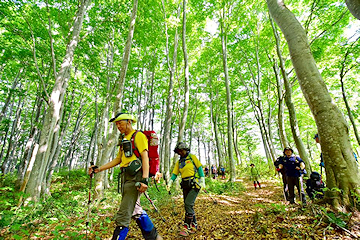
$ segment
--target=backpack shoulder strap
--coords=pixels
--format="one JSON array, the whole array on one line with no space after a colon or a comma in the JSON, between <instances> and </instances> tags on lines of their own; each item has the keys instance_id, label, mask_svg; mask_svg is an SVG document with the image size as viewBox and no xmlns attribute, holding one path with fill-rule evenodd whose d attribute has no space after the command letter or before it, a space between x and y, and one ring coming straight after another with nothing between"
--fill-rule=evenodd
<instances>
[{"instance_id":1,"label":"backpack shoulder strap","mask_svg":"<svg viewBox=\"0 0 360 240\"><path fill-rule=\"evenodd\" d=\"M131 138L130 142L131 140L132 148L133 152L138 159L140 156L140 154L136 146L135 139L136 136L139 131L137 130L132 134Z\"/></svg>"},{"instance_id":2,"label":"backpack shoulder strap","mask_svg":"<svg viewBox=\"0 0 360 240\"><path fill-rule=\"evenodd\" d=\"M189 156L192 163L194 167L194 178L196 174L198 170L198 169L195 164L193 160L192 155L190 152L189 155L187 156Z\"/></svg>"}]
</instances>

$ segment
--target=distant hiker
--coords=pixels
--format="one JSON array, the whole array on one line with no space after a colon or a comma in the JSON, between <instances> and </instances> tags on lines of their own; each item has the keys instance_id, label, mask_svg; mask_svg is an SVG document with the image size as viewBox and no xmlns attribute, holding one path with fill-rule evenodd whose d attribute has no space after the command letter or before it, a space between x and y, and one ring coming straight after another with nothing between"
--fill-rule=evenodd
<instances>
[{"instance_id":1,"label":"distant hiker","mask_svg":"<svg viewBox=\"0 0 360 240\"><path fill-rule=\"evenodd\" d=\"M293 151L290 147L286 147L283 152L284 156L279 165L279 169L283 169L284 168L286 172L286 178L289 190L289 200L291 204L295 203L295 197L294 190L296 185L301 200L303 204L306 204L306 198L303 189L301 188L300 181L302 181L301 175L303 170L305 169L305 165L303 161L300 157L293 155Z\"/></svg>"},{"instance_id":2,"label":"distant hiker","mask_svg":"<svg viewBox=\"0 0 360 240\"><path fill-rule=\"evenodd\" d=\"M213 177L213 179L216 179L217 173L217 169L215 165L213 164L212 163L211 169L211 173Z\"/></svg>"},{"instance_id":3,"label":"distant hiker","mask_svg":"<svg viewBox=\"0 0 360 240\"><path fill-rule=\"evenodd\" d=\"M284 196L286 201L288 201L289 197L288 187L286 177L286 173L285 168L280 169L279 166L280 164L283 160L284 156L280 156L279 159L278 157L274 163L275 167L277 172L281 174L281 177L283 185L283 190Z\"/></svg>"},{"instance_id":4,"label":"distant hiker","mask_svg":"<svg viewBox=\"0 0 360 240\"><path fill-rule=\"evenodd\" d=\"M95 173L97 173L112 168L119 164L120 164L121 177L121 192L122 198L119 211L115 214L115 221L116 227L113 233L112 240L124 240L128 233L131 218L134 218L141 230L144 239L149 240L159 240L163 239L158 233L152 222L147 214L142 208L140 204L140 195L146 191L148 187L149 168L148 147L147 137L141 132L137 133L134 140L135 145L140 154L139 158L136 157L133 151L132 145L130 140L135 131L131 125L137 122L134 116L126 113L120 113L110 120L110 122L115 122L118 129L124 136L118 153L115 159L108 163L100 167L92 166L89 169L89 174L91 173L93 168L95 167ZM138 182L140 183L140 187L134 186Z\"/></svg>"},{"instance_id":5,"label":"distant hiker","mask_svg":"<svg viewBox=\"0 0 360 240\"><path fill-rule=\"evenodd\" d=\"M317 199L322 199L324 195L323 194L323 189L325 186L321 178L321 175L317 172L313 171L310 175L310 178L307 180L306 185L307 186L306 191L310 199L319 198Z\"/></svg>"},{"instance_id":6,"label":"distant hiker","mask_svg":"<svg viewBox=\"0 0 360 240\"><path fill-rule=\"evenodd\" d=\"M204 173L207 178L209 175L209 170L208 166L205 166Z\"/></svg>"},{"instance_id":7,"label":"distant hiker","mask_svg":"<svg viewBox=\"0 0 360 240\"><path fill-rule=\"evenodd\" d=\"M181 229L180 228L179 235L182 236L188 236L188 235L196 232L198 226L197 225L194 208L196 198L201 188L205 189L205 179L203 169L201 163L196 156L190 153L190 150L185 143L180 142L175 146L174 152L180 155L180 159L176 162L174 167L172 176L167 186L167 191L170 191L171 186L173 182L177 177L180 172L182 178L181 187L183 191L183 195L185 211L185 219Z\"/></svg>"},{"instance_id":8,"label":"distant hiker","mask_svg":"<svg viewBox=\"0 0 360 240\"><path fill-rule=\"evenodd\" d=\"M222 165L220 168L221 179L225 179L225 169Z\"/></svg>"},{"instance_id":9,"label":"distant hiker","mask_svg":"<svg viewBox=\"0 0 360 240\"><path fill-rule=\"evenodd\" d=\"M251 181L253 181L254 186L255 190L257 189L257 185L258 185L260 189L261 187L261 186L259 182L259 179L260 175L258 171L258 170L252 162L250 165L250 175Z\"/></svg>"}]
</instances>

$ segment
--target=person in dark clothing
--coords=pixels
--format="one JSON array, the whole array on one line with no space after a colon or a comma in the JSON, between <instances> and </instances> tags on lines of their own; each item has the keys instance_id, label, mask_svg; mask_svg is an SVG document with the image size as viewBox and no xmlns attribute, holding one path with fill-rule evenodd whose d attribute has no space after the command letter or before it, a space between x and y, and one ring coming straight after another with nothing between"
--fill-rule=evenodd
<instances>
[{"instance_id":1,"label":"person in dark clothing","mask_svg":"<svg viewBox=\"0 0 360 240\"><path fill-rule=\"evenodd\" d=\"M206 165L204 171L205 177L208 177L209 175L209 169Z\"/></svg>"},{"instance_id":2,"label":"person in dark clothing","mask_svg":"<svg viewBox=\"0 0 360 240\"><path fill-rule=\"evenodd\" d=\"M306 185L307 186L306 191L308 195L310 198L311 199L317 198L318 199L322 199L324 195L323 194L323 189L325 186L321 178L321 176L317 171L316 173L315 171L310 174L310 178L307 180Z\"/></svg>"},{"instance_id":3,"label":"person in dark clothing","mask_svg":"<svg viewBox=\"0 0 360 240\"><path fill-rule=\"evenodd\" d=\"M221 179L225 179L225 169L222 165L220 168Z\"/></svg>"},{"instance_id":4,"label":"person in dark clothing","mask_svg":"<svg viewBox=\"0 0 360 240\"><path fill-rule=\"evenodd\" d=\"M287 186L286 173L285 168L280 169L279 166L280 164L283 160L284 156L280 156L279 159L278 157L274 163L274 164L276 168L277 172L281 174L281 178L283 183L283 191L285 199L287 200L289 199L288 184Z\"/></svg>"},{"instance_id":5,"label":"person in dark clothing","mask_svg":"<svg viewBox=\"0 0 360 240\"><path fill-rule=\"evenodd\" d=\"M217 173L217 169L215 165L213 164L211 167L211 173L213 177L213 179L216 179Z\"/></svg>"},{"instance_id":6,"label":"person in dark clothing","mask_svg":"<svg viewBox=\"0 0 360 240\"><path fill-rule=\"evenodd\" d=\"M279 169L283 169L284 168L286 172L286 178L289 190L289 200L291 204L295 203L295 196L294 191L296 185L301 200L303 204L306 204L306 198L302 188L301 188L300 184L301 172L305 169L305 165L303 161L300 157L294 155L292 149L288 147L287 146L284 150L284 156L282 160L279 165Z\"/></svg>"}]
</instances>

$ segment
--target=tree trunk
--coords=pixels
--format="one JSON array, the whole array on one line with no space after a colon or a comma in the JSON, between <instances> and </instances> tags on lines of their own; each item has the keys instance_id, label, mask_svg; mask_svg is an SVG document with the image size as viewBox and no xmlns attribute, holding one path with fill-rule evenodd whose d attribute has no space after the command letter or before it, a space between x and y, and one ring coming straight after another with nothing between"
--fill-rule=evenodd
<instances>
[{"instance_id":1,"label":"tree trunk","mask_svg":"<svg viewBox=\"0 0 360 240\"><path fill-rule=\"evenodd\" d=\"M349 137L348 126L341 112L333 102L324 82L317 67L310 48L305 31L292 12L286 7L282 1L271 0L267 0L269 10L272 16L281 29L287 41L291 58L303 93L308 104L314 116L318 129L325 167L327 179L327 186L330 190L326 192L327 199L330 199L333 206L338 208L340 203L350 207L353 202L353 193L360 194L360 184L359 171L356 164ZM334 189L341 189L341 194L337 191Z\"/></svg>"},{"instance_id":2,"label":"tree trunk","mask_svg":"<svg viewBox=\"0 0 360 240\"><path fill-rule=\"evenodd\" d=\"M31 128L29 138L26 144L22 159L19 168L17 176L16 184L16 188L19 189L23 183L24 178L26 170L28 166L33 150L38 138L38 131L37 124L33 124L38 122L40 117L41 111L41 109L43 105L43 98L41 98L40 94L38 94L35 103L34 109L36 109L35 116L33 120L31 117Z\"/></svg>"},{"instance_id":3,"label":"tree trunk","mask_svg":"<svg viewBox=\"0 0 360 240\"><path fill-rule=\"evenodd\" d=\"M232 123L232 113L231 109L232 109L231 105L232 101L231 102L230 81L228 76L227 55L227 37L225 31L225 11L223 8L223 15L221 20L221 35L222 49L223 69L224 67L225 82L227 97L227 114L228 122L227 126L228 144L228 154L230 166L230 176L229 180L234 183L236 179L235 162L235 161L233 157L233 144Z\"/></svg>"},{"instance_id":4,"label":"tree trunk","mask_svg":"<svg viewBox=\"0 0 360 240\"><path fill-rule=\"evenodd\" d=\"M164 157L163 161L164 165L164 169L165 179L169 179L170 163L170 147L171 137L171 128L173 112L173 81L175 73L175 69L177 65L177 59L178 37L178 33L177 28L175 29L174 44L174 50L172 60L170 63L169 48L169 41L168 30L166 20L167 20L165 7L164 0L162 0L162 6L163 4L165 26L166 44L166 52L167 64L169 72L169 81L168 94L166 104L166 114L164 122L164 128L163 143L164 149L163 151ZM180 16L180 5L179 3L177 13L179 19Z\"/></svg>"},{"instance_id":5,"label":"tree trunk","mask_svg":"<svg viewBox=\"0 0 360 240\"><path fill-rule=\"evenodd\" d=\"M289 119L293 137L298 151L301 158L305 163L306 168L308 175L311 173L312 169L311 170L311 165L304 145L300 135L300 132L296 115L296 111L291 97L292 93L291 83L290 83L288 75L285 68L285 64L283 59L282 56L280 48L280 39L277 31L274 25L272 23L273 29L273 30L276 41L277 54L279 59L281 72L283 77L285 88L285 102L287 106L289 113Z\"/></svg>"},{"instance_id":6,"label":"tree trunk","mask_svg":"<svg viewBox=\"0 0 360 240\"><path fill-rule=\"evenodd\" d=\"M113 107L114 111L114 115L121 112L122 106L122 98L125 81L126 74L130 58L131 49L132 45L132 41L134 32L138 6L138 0L134 0L133 7L130 19L129 28L127 39L125 46L120 73L119 77L115 85L117 89L114 105ZM97 164L102 165L109 161L112 150L117 143L118 137L119 135L115 124L112 124L109 133L106 137L106 129L104 132L103 141L99 147L99 151ZM107 173L103 171L95 175L95 185L96 193L95 198L103 197L103 191L106 186L105 178ZM108 125L108 115L106 112L103 116L103 124ZM107 101L109 102L111 98L109 97Z\"/></svg>"},{"instance_id":7,"label":"tree trunk","mask_svg":"<svg viewBox=\"0 0 360 240\"><path fill-rule=\"evenodd\" d=\"M183 141L183 137L184 135L186 122L188 113L189 101L189 69L187 52L186 43L186 0L183 0L183 15L182 36L182 46L184 58L184 97L185 95L184 102L183 113L179 123L179 129L178 142L179 142Z\"/></svg>"},{"instance_id":8,"label":"tree trunk","mask_svg":"<svg viewBox=\"0 0 360 240\"><path fill-rule=\"evenodd\" d=\"M360 20L360 0L347 0L346 1L345 0L347 7L353 16L359 20Z\"/></svg>"},{"instance_id":9,"label":"tree trunk","mask_svg":"<svg viewBox=\"0 0 360 240\"><path fill-rule=\"evenodd\" d=\"M348 116L353 127L354 133L359 146L360 146L360 138L355 121L349 103L348 103L345 89L344 82L344 78L347 73L351 68L347 70L345 68L347 58L350 53L350 49L348 49L345 54L344 58L341 65L340 77L340 81L341 85L343 99L347 110ZM354 44L358 41L356 41L352 44Z\"/></svg>"},{"instance_id":10,"label":"tree trunk","mask_svg":"<svg viewBox=\"0 0 360 240\"><path fill-rule=\"evenodd\" d=\"M67 87L67 82L70 75L70 70L74 56L74 53L79 40L79 36L86 10L90 0L84 0L79 7L76 18L74 22L72 36L66 50L66 53L59 72L55 81L54 87L48 102L49 106L44 119L44 125L41 131L39 146L39 151L36 155L36 159L31 173L26 191L29 196L27 200L32 200L36 202L39 200L41 191L41 186L44 181L44 175L45 169L49 160L49 156L51 151L48 144L52 142L55 127L60 118L60 109L62 105L63 97Z\"/></svg>"},{"instance_id":11,"label":"tree trunk","mask_svg":"<svg viewBox=\"0 0 360 240\"><path fill-rule=\"evenodd\" d=\"M12 155L11 153L16 145L14 142L14 138L16 137L19 127L18 124L20 120L22 107L24 103L23 97L20 97L18 101L18 106L17 104L15 118L13 121L13 124L12 124L10 136L8 142L7 148L6 155L1 167L3 169L3 173L6 174L11 171L12 161L17 161L17 159L12 159L11 156Z\"/></svg>"},{"instance_id":12,"label":"tree trunk","mask_svg":"<svg viewBox=\"0 0 360 240\"><path fill-rule=\"evenodd\" d=\"M273 67L277 85L278 103L278 123L279 133L281 145L283 149L288 146L289 146L289 142L286 135L284 120L284 102L283 87L283 83L280 81L279 70L275 60L274 59L274 63Z\"/></svg>"},{"instance_id":13,"label":"tree trunk","mask_svg":"<svg viewBox=\"0 0 360 240\"><path fill-rule=\"evenodd\" d=\"M20 77L23 71L23 68L20 68L18 73L14 80L14 81L11 88L6 95L7 95L7 97L5 101L1 111L0 114L0 125L2 122L2 118L4 117L9 106L10 101L12 97L14 91L21 78Z\"/></svg>"},{"instance_id":14,"label":"tree trunk","mask_svg":"<svg viewBox=\"0 0 360 240\"><path fill-rule=\"evenodd\" d=\"M221 142L219 138L219 132L217 120L217 113L214 113L214 106L213 102L214 100L213 96L213 92L212 92L214 88L212 82L212 78L208 70L209 78L209 84L210 102L210 118L211 118L213 137L214 135L216 145L217 153L218 160L219 164L222 164L223 155L222 154L222 147ZM210 164L209 167L210 169Z\"/></svg>"}]
</instances>

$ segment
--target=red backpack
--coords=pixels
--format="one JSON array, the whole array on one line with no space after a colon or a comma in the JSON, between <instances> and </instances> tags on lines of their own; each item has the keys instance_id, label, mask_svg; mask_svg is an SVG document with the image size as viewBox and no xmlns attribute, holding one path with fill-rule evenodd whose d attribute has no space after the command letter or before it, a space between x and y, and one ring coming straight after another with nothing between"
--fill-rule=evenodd
<instances>
[{"instance_id":1,"label":"red backpack","mask_svg":"<svg viewBox=\"0 0 360 240\"><path fill-rule=\"evenodd\" d=\"M159 166L160 162L159 158L158 149L159 139L155 131L140 131L147 137L148 141L148 147L149 167L149 177L155 176L156 173L159 172ZM136 135L139 131L134 131L136 132L132 135L131 140L132 148L134 153L137 158L140 158L140 154L137 148L134 140Z\"/></svg>"}]
</instances>

